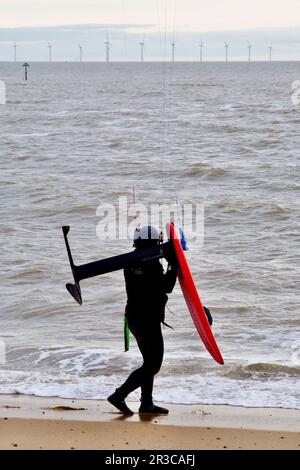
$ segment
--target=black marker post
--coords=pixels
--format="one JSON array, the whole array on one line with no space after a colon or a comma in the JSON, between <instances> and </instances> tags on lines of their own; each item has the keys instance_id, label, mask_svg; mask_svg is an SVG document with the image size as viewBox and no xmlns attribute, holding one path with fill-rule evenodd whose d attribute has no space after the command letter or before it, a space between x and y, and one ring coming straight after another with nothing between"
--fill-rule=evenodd
<instances>
[{"instance_id":1,"label":"black marker post","mask_svg":"<svg viewBox=\"0 0 300 470\"><path fill-rule=\"evenodd\" d=\"M21 66L24 67L24 71L25 73L24 78L26 82L28 79L28 67L30 67L30 65L26 62Z\"/></svg>"}]
</instances>

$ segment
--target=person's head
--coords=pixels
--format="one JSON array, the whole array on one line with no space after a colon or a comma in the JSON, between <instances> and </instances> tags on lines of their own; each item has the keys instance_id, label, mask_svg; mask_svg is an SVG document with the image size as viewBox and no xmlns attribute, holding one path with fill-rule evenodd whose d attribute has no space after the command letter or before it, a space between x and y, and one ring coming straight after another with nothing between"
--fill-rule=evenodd
<instances>
[{"instance_id":1,"label":"person's head","mask_svg":"<svg viewBox=\"0 0 300 470\"><path fill-rule=\"evenodd\" d=\"M133 246L137 249L139 249L151 247L155 246L159 244L163 241L162 238L162 233L158 231L155 227L151 226L145 226L141 228L137 227L134 233L134 235Z\"/></svg>"}]
</instances>

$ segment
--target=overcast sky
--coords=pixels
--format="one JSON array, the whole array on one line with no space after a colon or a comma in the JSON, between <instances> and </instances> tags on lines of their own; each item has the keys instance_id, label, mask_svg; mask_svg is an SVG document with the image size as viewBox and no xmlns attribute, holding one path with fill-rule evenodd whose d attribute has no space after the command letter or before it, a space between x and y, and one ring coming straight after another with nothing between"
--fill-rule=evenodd
<instances>
[{"instance_id":1,"label":"overcast sky","mask_svg":"<svg viewBox=\"0 0 300 470\"><path fill-rule=\"evenodd\" d=\"M83 43L86 60L103 60L105 51L103 44L107 31L112 43L111 56L118 60L133 60L138 58L139 50L137 43L145 38L145 60L159 59L161 47L161 35L166 28L170 33L166 41L171 41L174 34L178 59L186 59L193 60L197 59L200 37L206 44L206 57L211 60L221 60L224 55L224 41L230 42L230 54L233 59L242 60L247 53L248 41L253 42L253 55L262 60L267 54L268 47L272 42L277 59L300 59L300 0L294 0L61 0L0 0L0 60L10 60L12 56L11 42L17 41L20 61L26 58L33 60L46 60L48 40L53 42L53 58L59 60L76 60L78 56L78 42ZM69 24L68 28L57 27Z\"/></svg>"},{"instance_id":2,"label":"overcast sky","mask_svg":"<svg viewBox=\"0 0 300 470\"><path fill-rule=\"evenodd\" d=\"M176 4L176 27L181 30L201 30L205 31L231 29L246 29L260 27L283 27L300 25L300 0L0 0L0 27L63 25L62 24L102 23L117 24L127 23L146 24L158 24L158 8L163 12L165 3L167 4L167 10L170 23L173 23L174 12Z\"/></svg>"}]
</instances>

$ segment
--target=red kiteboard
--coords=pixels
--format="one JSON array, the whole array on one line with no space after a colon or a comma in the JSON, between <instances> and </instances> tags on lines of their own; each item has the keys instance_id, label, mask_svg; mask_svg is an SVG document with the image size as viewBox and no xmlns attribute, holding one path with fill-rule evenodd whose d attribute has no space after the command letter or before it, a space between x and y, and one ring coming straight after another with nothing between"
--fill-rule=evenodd
<instances>
[{"instance_id":1,"label":"red kiteboard","mask_svg":"<svg viewBox=\"0 0 300 470\"><path fill-rule=\"evenodd\" d=\"M173 243L177 258L179 267L178 277L183 294L190 313L199 335L208 351L218 364L224 365L224 361L214 337L206 315L205 313L200 299L191 273L184 253L179 239L177 235L173 224L168 224L167 229L170 233L170 238Z\"/></svg>"}]
</instances>

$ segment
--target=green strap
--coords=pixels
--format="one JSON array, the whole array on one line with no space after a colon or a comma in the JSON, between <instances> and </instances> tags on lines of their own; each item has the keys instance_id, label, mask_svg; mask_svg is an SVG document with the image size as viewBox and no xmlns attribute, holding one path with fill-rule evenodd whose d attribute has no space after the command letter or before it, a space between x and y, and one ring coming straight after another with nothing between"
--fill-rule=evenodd
<instances>
[{"instance_id":1,"label":"green strap","mask_svg":"<svg viewBox=\"0 0 300 470\"><path fill-rule=\"evenodd\" d=\"M125 352L129 351L130 343L130 332L127 318L124 315L124 336Z\"/></svg>"}]
</instances>

